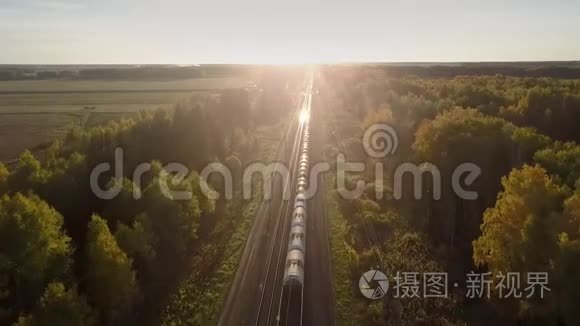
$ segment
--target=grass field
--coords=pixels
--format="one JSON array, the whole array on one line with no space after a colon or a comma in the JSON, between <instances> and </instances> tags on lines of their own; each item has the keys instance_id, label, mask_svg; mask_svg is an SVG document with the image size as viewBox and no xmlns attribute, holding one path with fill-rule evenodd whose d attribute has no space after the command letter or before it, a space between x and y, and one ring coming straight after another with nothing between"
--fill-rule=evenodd
<instances>
[{"instance_id":1,"label":"grass field","mask_svg":"<svg viewBox=\"0 0 580 326\"><path fill-rule=\"evenodd\" d=\"M175 103L192 97L230 88L241 88L249 85L249 81L241 78L201 78L194 79L167 81L102 81L44 80L0 81L0 161L8 161L14 159L25 149L32 149L61 135L74 124L90 127L115 119L130 118L142 110L172 107Z\"/></svg>"},{"instance_id":2,"label":"grass field","mask_svg":"<svg viewBox=\"0 0 580 326\"><path fill-rule=\"evenodd\" d=\"M199 91L177 92L155 92L134 93L121 93L117 92L111 93L66 93L50 94L42 93L20 94L0 94L0 109L8 107L25 108L28 106L50 106L73 105L81 106L90 105L117 104L157 104L174 103L179 100L190 96L193 94L199 94Z\"/></svg>"},{"instance_id":3,"label":"grass field","mask_svg":"<svg viewBox=\"0 0 580 326\"><path fill-rule=\"evenodd\" d=\"M34 147L53 138L63 134L68 128L79 121L79 117L74 115L64 114L23 114L14 115L8 114L6 115L0 115L0 159L7 160L14 158L25 149L34 149Z\"/></svg>"},{"instance_id":4,"label":"grass field","mask_svg":"<svg viewBox=\"0 0 580 326\"><path fill-rule=\"evenodd\" d=\"M79 80L37 80L3 81L0 82L0 93L15 92L48 92L97 91L109 90L126 91L157 90L193 90L197 89L204 90L232 88L238 88L247 86L248 80L242 78L230 77L222 78L202 78L178 80L146 81L133 81Z\"/></svg>"}]
</instances>

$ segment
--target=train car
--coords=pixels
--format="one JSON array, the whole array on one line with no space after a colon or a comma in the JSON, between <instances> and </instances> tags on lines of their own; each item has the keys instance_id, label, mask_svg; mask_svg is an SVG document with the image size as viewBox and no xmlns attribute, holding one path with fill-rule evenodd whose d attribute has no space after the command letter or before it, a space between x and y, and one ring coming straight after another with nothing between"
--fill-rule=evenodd
<instances>
[{"instance_id":1,"label":"train car","mask_svg":"<svg viewBox=\"0 0 580 326\"><path fill-rule=\"evenodd\" d=\"M306 211L304 207L296 207L294 210L292 218L291 225L292 228L298 225L304 227L305 227Z\"/></svg>"},{"instance_id":2,"label":"train car","mask_svg":"<svg viewBox=\"0 0 580 326\"><path fill-rule=\"evenodd\" d=\"M304 253L300 250L295 249L293 250L289 250L286 260L284 279L283 282L285 286L294 287L301 287L304 283Z\"/></svg>"},{"instance_id":3,"label":"train car","mask_svg":"<svg viewBox=\"0 0 580 326\"><path fill-rule=\"evenodd\" d=\"M304 265L306 213L304 196L297 195L295 207L292 218L291 231L289 239L288 252L286 260L284 277L283 282L283 286L294 287L301 287L304 283Z\"/></svg>"},{"instance_id":4,"label":"train car","mask_svg":"<svg viewBox=\"0 0 580 326\"><path fill-rule=\"evenodd\" d=\"M305 180L302 180L298 181L296 190L297 190L298 193L302 193L306 191L307 186L307 182Z\"/></svg>"},{"instance_id":5,"label":"train car","mask_svg":"<svg viewBox=\"0 0 580 326\"><path fill-rule=\"evenodd\" d=\"M305 237L306 223L307 216L306 209L306 197L304 193L306 191L309 168L309 130L307 122L303 133L297 179L296 193L294 201L294 208L291 223L291 229L289 237L288 250L286 260L284 277L283 282L284 286L303 286L304 282Z\"/></svg>"},{"instance_id":6,"label":"train car","mask_svg":"<svg viewBox=\"0 0 580 326\"><path fill-rule=\"evenodd\" d=\"M296 250L294 249L301 250L303 253L305 250L305 242L304 244L305 236L305 231L303 226L298 224L294 226L293 226L291 230L289 244L289 250Z\"/></svg>"},{"instance_id":7,"label":"train car","mask_svg":"<svg viewBox=\"0 0 580 326\"><path fill-rule=\"evenodd\" d=\"M300 193L298 193L295 198L295 202L294 207L303 207L305 210L306 208L306 198L304 194Z\"/></svg>"}]
</instances>

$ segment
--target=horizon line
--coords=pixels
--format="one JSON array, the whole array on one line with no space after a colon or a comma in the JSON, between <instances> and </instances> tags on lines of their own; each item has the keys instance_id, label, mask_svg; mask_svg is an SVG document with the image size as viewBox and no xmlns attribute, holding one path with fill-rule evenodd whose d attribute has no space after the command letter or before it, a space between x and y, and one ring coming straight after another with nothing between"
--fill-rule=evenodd
<instances>
[{"instance_id":1,"label":"horizon line","mask_svg":"<svg viewBox=\"0 0 580 326\"><path fill-rule=\"evenodd\" d=\"M291 63L270 63L248 62L217 62L195 63L129 63L125 62L117 63L0 63L0 66L116 66L128 65L137 66L185 66L222 65L243 65L250 66L254 65L267 66L301 66L306 65L361 64L466 64L517 63L580 63L580 59L571 59L569 60L478 60L468 61L464 60L458 61L377 61L351 60L339 61L317 62Z\"/></svg>"}]
</instances>

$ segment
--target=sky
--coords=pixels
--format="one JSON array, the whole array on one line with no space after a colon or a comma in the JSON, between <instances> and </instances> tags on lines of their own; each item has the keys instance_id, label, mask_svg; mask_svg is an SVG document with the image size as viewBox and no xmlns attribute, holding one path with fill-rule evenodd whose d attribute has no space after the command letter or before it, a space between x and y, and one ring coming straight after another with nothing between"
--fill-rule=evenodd
<instances>
[{"instance_id":1,"label":"sky","mask_svg":"<svg viewBox=\"0 0 580 326\"><path fill-rule=\"evenodd\" d=\"M212 0L0 0L0 64L130 64L277 63L347 62L356 61L412 62L580 60L580 1L508 0L441 0L433 1L405 0L310 1L300 0L240 0L236 1Z\"/></svg>"}]
</instances>

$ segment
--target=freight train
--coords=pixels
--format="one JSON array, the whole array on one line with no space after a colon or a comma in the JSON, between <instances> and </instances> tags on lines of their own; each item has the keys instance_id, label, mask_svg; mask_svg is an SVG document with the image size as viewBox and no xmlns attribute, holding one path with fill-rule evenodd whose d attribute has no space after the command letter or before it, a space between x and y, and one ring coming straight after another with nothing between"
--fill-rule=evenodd
<instances>
[{"instance_id":1,"label":"freight train","mask_svg":"<svg viewBox=\"0 0 580 326\"><path fill-rule=\"evenodd\" d=\"M293 212L291 220L291 229L289 237L288 251L287 253L283 283L286 287L303 287L304 281L305 243L307 212L305 191L306 193L309 170L309 126L308 121L305 121L302 140L298 170L295 196Z\"/></svg>"}]
</instances>

